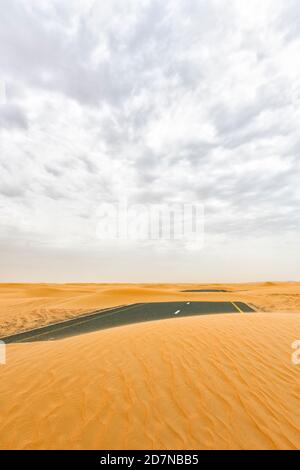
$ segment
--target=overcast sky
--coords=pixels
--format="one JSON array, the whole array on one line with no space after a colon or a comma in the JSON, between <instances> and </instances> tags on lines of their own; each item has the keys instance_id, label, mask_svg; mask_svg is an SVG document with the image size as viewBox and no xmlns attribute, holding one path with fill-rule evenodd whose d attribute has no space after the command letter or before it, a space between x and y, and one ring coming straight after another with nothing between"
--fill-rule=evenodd
<instances>
[{"instance_id":1,"label":"overcast sky","mask_svg":"<svg viewBox=\"0 0 300 470\"><path fill-rule=\"evenodd\" d=\"M298 0L73 0L2 0L0 16L0 281L183 281L300 280L300 224L299 213L300 191L300 4ZM175 242L136 242L102 241L97 236L98 207L104 202L124 200L130 203L200 203L205 207L205 242L203 248Z\"/></svg>"}]
</instances>

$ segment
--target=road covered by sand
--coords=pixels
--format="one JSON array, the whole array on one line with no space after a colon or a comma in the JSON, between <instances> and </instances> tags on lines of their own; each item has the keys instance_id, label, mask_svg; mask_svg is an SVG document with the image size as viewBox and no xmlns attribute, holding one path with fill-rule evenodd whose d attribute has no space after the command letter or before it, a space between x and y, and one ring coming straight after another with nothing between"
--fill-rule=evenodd
<instances>
[{"instance_id":1,"label":"road covered by sand","mask_svg":"<svg viewBox=\"0 0 300 470\"><path fill-rule=\"evenodd\" d=\"M242 301L256 306L259 311L286 312L300 312L300 283L267 283L213 285L197 284L71 284L0 284L0 337L9 335L17 332L34 328L92 312L94 310L138 302L175 301L183 301L187 300L198 301ZM206 289L216 288L229 291L224 293L211 293L181 292L188 289Z\"/></svg>"},{"instance_id":2,"label":"road covered by sand","mask_svg":"<svg viewBox=\"0 0 300 470\"><path fill-rule=\"evenodd\" d=\"M192 299L231 299L254 303L261 311L253 314L213 315L181 318L131 325L87 334L58 341L7 345L7 365L0 365L0 449L7 449L211 449L300 449L300 366L291 363L292 343L300 337L300 314L296 312L300 294L299 284L269 284L222 286L237 292L214 294L185 293L177 292L187 286L26 286L18 285L1 287L1 328L13 330L14 321L18 321L17 327L27 327L42 322L74 315L89 309L137 301L171 300L182 296ZM5 311L5 304L12 308Z\"/></svg>"},{"instance_id":3,"label":"road covered by sand","mask_svg":"<svg viewBox=\"0 0 300 470\"><path fill-rule=\"evenodd\" d=\"M191 448L205 449L216 448L246 448L287 449L300 448L300 367L291 364L291 344L295 339L295 331L300 332L300 317L294 313L272 315L255 313L250 315L221 315L167 320L121 327L54 342L9 345L6 366L1 366L0 400L0 448L51 449L63 448L74 449L121 449L148 448L152 449Z\"/></svg>"}]
</instances>

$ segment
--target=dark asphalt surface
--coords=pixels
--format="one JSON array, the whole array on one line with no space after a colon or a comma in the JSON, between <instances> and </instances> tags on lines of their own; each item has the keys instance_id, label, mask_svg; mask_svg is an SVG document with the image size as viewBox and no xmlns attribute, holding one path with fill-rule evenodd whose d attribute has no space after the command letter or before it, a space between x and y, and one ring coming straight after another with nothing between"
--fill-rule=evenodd
<instances>
[{"instance_id":1,"label":"dark asphalt surface","mask_svg":"<svg viewBox=\"0 0 300 470\"><path fill-rule=\"evenodd\" d=\"M209 293L217 293L219 292L224 293L229 291L218 289L195 289L191 290L184 290L180 292L186 292L186 293L190 292L190 293L194 292Z\"/></svg>"},{"instance_id":2,"label":"dark asphalt surface","mask_svg":"<svg viewBox=\"0 0 300 470\"><path fill-rule=\"evenodd\" d=\"M249 313L255 311L245 303L239 302L161 302L133 304L95 312L91 314L83 316L70 320L21 333L1 339L6 343L13 343L43 341L55 340L119 326L142 322L198 315L229 313Z\"/></svg>"}]
</instances>

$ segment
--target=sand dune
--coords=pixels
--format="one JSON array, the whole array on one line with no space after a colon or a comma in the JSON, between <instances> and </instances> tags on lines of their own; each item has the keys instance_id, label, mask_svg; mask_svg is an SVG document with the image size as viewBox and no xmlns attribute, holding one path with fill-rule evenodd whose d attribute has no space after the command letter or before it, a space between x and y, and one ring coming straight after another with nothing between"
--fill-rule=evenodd
<instances>
[{"instance_id":1,"label":"sand dune","mask_svg":"<svg viewBox=\"0 0 300 470\"><path fill-rule=\"evenodd\" d=\"M240 301L256 305L259 311L288 312L295 312L300 311L300 283L267 283L233 284L222 285L184 284L179 285L169 284L141 284L137 285L131 284L67 284L63 285L53 284L0 284L0 337L23 330L37 327L87 313L97 309L138 302L192 300L219 300ZM224 293L186 293L181 291L187 289L208 288L225 289L229 291Z\"/></svg>"},{"instance_id":2,"label":"sand dune","mask_svg":"<svg viewBox=\"0 0 300 470\"><path fill-rule=\"evenodd\" d=\"M247 315L222 315L186 318L139 324L103 331L55 342L9 345L6 366L1 366L0 395L0 448L5 449L59 449L117 449L148 448L153 449L188 448L209 449L213 448L230 449L289 449L300 448L300 366L291 365L291 344L300 334L300 316L292 313L280 314L263 313Z\"/></svg>"}]
</instances>

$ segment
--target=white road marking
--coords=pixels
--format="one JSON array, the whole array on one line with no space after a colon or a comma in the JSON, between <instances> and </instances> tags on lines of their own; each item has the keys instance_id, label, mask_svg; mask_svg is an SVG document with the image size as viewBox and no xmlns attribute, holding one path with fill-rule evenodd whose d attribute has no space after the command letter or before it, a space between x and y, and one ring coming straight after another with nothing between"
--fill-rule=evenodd
<instances>
[{"instance_id":1,"label":"white road marking","mask_svg":"<svg viewBox=\"0 0 300 470\"><path fill-rule=\"evenodd\" d=\"M190 305L190 302L187 302L187 305Z\"/></svg>"},{"instance_id":2,"label":"white road marking","mask_svg":"<svg viewBox=\"0 0 300 470\"><path fill-rule=\"evenodd\" d=\"M174 315L176 315L180 313L180 310L176 310L178 311L174 312Z\"/></svg>"}]
</instances>

